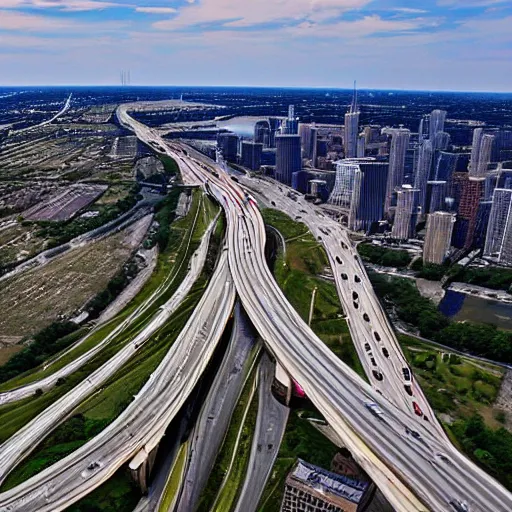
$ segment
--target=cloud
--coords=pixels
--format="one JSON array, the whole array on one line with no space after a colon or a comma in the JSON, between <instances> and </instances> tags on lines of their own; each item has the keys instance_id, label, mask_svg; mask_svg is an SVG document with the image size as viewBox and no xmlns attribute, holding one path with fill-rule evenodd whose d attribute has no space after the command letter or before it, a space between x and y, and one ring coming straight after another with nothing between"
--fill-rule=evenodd
<instances>
[{"instance_id":1,"label":"cloud","mask_svg":"<svg viewBox=\"0 0 512 512\"><path fill-rule=\"evenodd\" d=\"M100 10L117 7L122 7L126 5L118 3L99 0L0 0L0 9L19 9L26 8L49 9L57 9L62 11L75 12L80 12Z\"/></svg>"},{"instance_id":2,"label":"cloud","mask_svg":"<svg viewBox=\"0 0 512 512\"><path fill-rule=\"evenodd\" d=\"M176 12L178 11L174 8L168 7L136 7L135 9L137 13L138 12L150 14L171 14Z\"/></svg>"},{"instance_id":3,"label":"cloud","mask_svg":"<svg viewBox=\"0 0 512 512\"><path fill-rule=\"evenodd\" d=\"M437 4L440 6L446 6L456 8L471 8L491 6L499 4L508 3L510 0L438 0Z\"/></svg>"},{"instance_id":4,"label":"cloud","mask_svg":"<svg viewBox=\"0 0 512 512\"><path fill-rule=\"evenodd\" d=\"M343 12L362 8L369 4L372 0L260 0L256 1L238 0L202 0L181 8L175 17L169 20L163 20L155 23L154 27L161 30L170 30L183 29L194 26L216 23L223 26L238 27L250 27L255 25L294 20L296 21L305 20L324 10L330 10L332 14L338 16Z\"/></svg>"}]
</instances>

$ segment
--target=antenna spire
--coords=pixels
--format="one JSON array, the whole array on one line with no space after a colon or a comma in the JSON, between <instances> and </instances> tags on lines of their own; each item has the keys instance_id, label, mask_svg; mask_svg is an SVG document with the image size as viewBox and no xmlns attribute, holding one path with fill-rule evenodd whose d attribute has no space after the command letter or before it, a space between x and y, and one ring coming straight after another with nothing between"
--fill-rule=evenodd
<instances>
[{"instance_id":1,"label":"antenna spire","mask_svg":"<svg viewBox=\"0 0 512 512\"><path fill-rule=\"evenodd\" d=\"M357 83L355 79L354 81L354 85L353 98L351 108L351 113L356 113L357 111Z\"/></svg>"}]
</instances>

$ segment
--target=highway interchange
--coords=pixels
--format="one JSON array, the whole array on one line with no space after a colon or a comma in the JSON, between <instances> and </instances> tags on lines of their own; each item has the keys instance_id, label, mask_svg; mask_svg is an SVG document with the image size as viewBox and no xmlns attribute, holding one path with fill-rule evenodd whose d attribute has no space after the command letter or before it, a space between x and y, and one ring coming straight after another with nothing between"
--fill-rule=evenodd
<instances>
[{"instance_id":1,"label":"highway interchange","mask_svg":"<svg viewBox=\"0 0 512 512\"><path fill-rule=\"evenodd\" d=\"M238 293L249 316L271 352L279 362L299 384L331 425L360 464L370 475L396 510L453 510L450 501L458 500L469 505L472 510L509 510L512 506L512 496L503 487L463 456L432 426L409 409L400 409L377 392L332 354L291 307L271 275L264 257L265 227L255 200L245 196L238 184L229 178L222 167L211 163L194 151L164 142L157 132L131 119L123 108L118 113L121 122L133 129L141 140L175 158L185 179L189 176L192 183L204 183L224 208L228 224L228 250L230 268ZM364 404L369 400L378 405L385 414L377 416ZM338 252L342 261L355 253L339 245ZM370 317L370 324L375 326L385 316L381 313L376 319ZM329 219L322 219L322 226L331 226ZM410 434L411 428L420 435L419 439Z\"/></svg>"},{"instance_id":2,"label":"highway interchange","mask_svg":"<svg viewBox=\"0 0 512 512\"><path fill-rule=\"evenodd\" d=\"M462 455L449 443L414 378L403 371L407 366L392 330L373 293L363 267L348 237L338 224L325 217L299 198L290 198L286 188L254 180L246 184L273 206L280 207L308 225L319 242L323 243L331 263L339 292L355 343L372 385L368 384L334 355L294 310L273 278L265 260L265 226L255 200L218 165L187 147L164 141L157 132L134 120L126 113L134 106L121 106L116 113L122 125L134 131L143 142L175 159L186 183L200 185L213 196L224 209L227 222L226 241L210 284L184 329L153 375L125 411L99 435L65 458L18 486L0 495L0 511L61 511L108 479L121 465L132 460L143 461L157 445L165 430L198 381L219 341L233 308L237 292L249 317L274 358L302 388L361 466L371 477L397 511L454 511L450 501L457 500L468 505L470 511L508 511L512 509L512 495L497 482ZM62 420L56 410L53 428ZM28 430L37 432L39 426L34 424Z\"/></svg>"}]
</instances>

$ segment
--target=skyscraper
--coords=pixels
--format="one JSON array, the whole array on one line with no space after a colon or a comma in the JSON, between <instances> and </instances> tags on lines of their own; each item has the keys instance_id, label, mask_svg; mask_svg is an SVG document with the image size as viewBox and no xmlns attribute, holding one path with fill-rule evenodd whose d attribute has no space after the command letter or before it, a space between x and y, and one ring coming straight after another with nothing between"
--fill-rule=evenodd
<instances>
[{"instance_id":1,"label":"skyscraper","mask_svg":"<svg viewBox=\"0 0 512 512\"><path fill-rule=\"evenodd\" d=\"M314 124L305 124L301 123L299 126L299 134L301 138L302 154L303 158L313 161L313 166L315 165L316 157L317 129Z\"/></svg>"},{"instance_id":2,"label":"skyscraper","mask_svg":"<svg viewBox=\"0 0 512 512\"><path fill-rule=\"evenodd\" d=\"M426 203L427 193L427 184L430 174L433 158L433 146L431 140L424 140L421 144L418 151L418 161L414 183L414 187L419 190L419 205L423 216L427 213Z\"/></svg>"},{"instance_id":3,"label":"skyscraper","mask_svg":"<svg viewBox=\"0 0 512 512\"><path fill-rule=\"evenodd\" d=\"M236 162L238 151L238 136L233 133L222 133L218 135L217 142L217 147L221 152L224 160L232 162Z\"/></svg>"},{"instance_id":4,"label":"skyscraper","mask_svg":"<svg viewBox=\"0 0 512 512\"><path fill-rule=\"evenodd\" d=\"M392 232L392 237L399 240L406 240L413 237L415 233L415 229L418 218L419 189L415 189L410 185L403 185L401 188L397 189L397 204Z\"/></svg>"},{"instance_id":5,"label":"skyscraper","mask_svg":"<svg viewBox=\"0 0 512 512\"><path fill-rule=\"evenodd\" d=\"M284 184L291 185L292 173L300 171L302 166L301 151L301 139L299 135L294 135L290 134L282 135L276 135L276 161L275 178Z\"/></svg>"},{"instance_id":6,"label":"skyscraper","mask_svg":"<svg viewBox=\"0 0 512 512\"><path fill-rule=\"evenodd\" d=\"M350 210L353 195L355 174L359 167L360 161L355 159L353 160L342 160L336 163L336 177L335 184L328 201L331 204L339 207L343 209Z\"/></svg>"},{"instance_id":7,"label":"skyscraper","mask_svg":"<svg viewBox=\"0 0 512 512\"><path fill-rule=\"evenodd\" d=\"M349 217L348 224L350 229L357 231L369 231L373 224L383 219L383 207L386 189L388 170L388 164L376 161L372 157L362 159L348 159L338 162L335 183L329 202L335 205L341 206L349 210Z\"/></svg>"},{"instance_id":8,"label":"skyscraper","mask_svg":"<svg viewBox=\"0 0 512 512\"><path fill-rule=\"evenodd\" d=\"M492 149L494 141L494 136L489 134L484 134L483 128L476 128L473 133L473 137L471 157L469 169L469 176L479 178L485 177L491 158Z\"/></svg>"},{"instance_id":9,"label":"skyscraper","mask_svg":"<svg viewBox=\"0 0 512 512\"><path fill-rule=\"evenodd\" d=\"M431 112L429 120L429 136L430 140L434 141L436 134L440 132L444 132L444 128L447 112L442 110L436 109Z\"/></svg>"},{"instance_id":10,"label":"skyscraper","mask_svg":"<svg viewBox=\"0 0 512 512\"><path fill-rule=\"evenodd\" d=\"M446 150L448 147L450 143L450 136L448 133L440 131L441 132L436 132L433 138L431 139L434 147L434 150L438 151L439 150Z\"/></svg>"},{"instance_id":11,"label":"skyscraper","mask_svg":"<svg viewBox=\"0 0 512 512\"><path fill-rule=\"evenodd\" d=\"M354 81L354 89L353 100L348 113L345 114L344 137L345 158L355 158L357 155L357 149L359 130L359 122L360 112L358 111L357 100L357 94L356 85Z\"/></svg>"},{"instance_id":12,"label":"skyscraper","mask_svg":"<svg viewBox=\"0 0 512 512\"><path fill-rule=\"evenodd\" d=\"M447 209L446 200L448 193L448 185L446 181L427 181L427 213L438 211L443 211Z\"/></svg>"},{"instance_id":13,"label":"skyscraper","mask_svg":"<svg viewBox=\"0 0 512 512\"><path fill-rule=\"evenodd\" d=\"M299 125L298 121L295 117L294 105L289 105L288 113L288 117L283 122L281 129L281 134L298 134Z\"/></svg>"},{"instance_id":14,"label":"skyscraper","mask_svg":"<svg viewBox=\"0 0 512 512\"><path fill-rule=\"evenodd\" d=\"M474 236L477 220L479 204L483 196L484 186L484 178L468 178L466 174L461 180L457 179L457 188L461 187L460 194L460 199L458 199L457 216L457 223L455 227L453 245L458 248L470 249L474 243Z\"/></svg>"},{"instance_id":15,"label":"skyscraper","mask_svg":"<svg viewBox=\"0 0 512 512\"><path fill-rule=\"evenodd\" d=\"M431 178L434 181L442 181L451 182L454 171L455 173L458 158L458 154L444 151L439 151L436 155L436 159Z\"/></svg>"},{"instance_id":16,"label":"skyscraper","mask_svg":"<svg viewBox=\"0 0 512 512\"><path fill-rule=\"evenodd\" d=\"M263 144L249 141L243 141L241 149L241 165L251 170L259 170L261 163L261 159L263 148Z\"/></svg>"},{"instance_id":17,"label":"skyscraper","mask_svg":"<svg viewBox=\"0 0 512 512\"><path fill-rule=\"evenodd\" d=\"M392 217L391 211L391 207L394 206L395 190L403 184L404 180L404 174L405 158L409 143L410 133L409 129L400 128L396 129L392 128L384 128L382 132L391 135L391 143L389 161L389 170L384 209L385 214L389 217Z\"/></svg>"},{"instance_id":18,"label":"skyscraper","mask_svg":"<svg viewBox=\"0 0 512 512\"><path fill-rule=\"evenodd\" d=\"M435 212L428 215L427 219L426 232L423 255L423 259L425 263L438 264L442 264L446 258L449 252L455 217L454 213L442 212Z\"/></svg>"},{"instance_id":19,"label":"skyscraper","mask_svg":"<svg viewBox=\"0 0 512 512\"><path fill-rule=\"evenodd\" d=\"M363 133L358 136L357 147L357 158L364 158L365 156L366 150L365 152L366 144L366 137L364 133Z\"/></svg>"},{"instance_id":20,"label":"skyscraper","mask_svg":"<svg viewBox=\"0 0 512 512\"><path fill-rule=\"evenodd\" d=\"M512 189L501 189L497 188L494 191L484 250L484 256L497 258L498 262L504 264L512 264Z\"/></svg>"}]
</instances>

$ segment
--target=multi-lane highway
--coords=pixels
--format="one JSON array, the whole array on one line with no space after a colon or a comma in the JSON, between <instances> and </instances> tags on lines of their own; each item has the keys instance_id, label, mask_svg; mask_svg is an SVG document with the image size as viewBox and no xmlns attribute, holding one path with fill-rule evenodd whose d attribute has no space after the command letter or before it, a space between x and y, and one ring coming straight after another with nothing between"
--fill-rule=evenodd
<instances>
[{"instance_id":1,"label":"multi-lane highway","mask_svg":"<svg viewBox=\"0 0 512 512\"><path fill-rule=\"evenodd\" d=\"M342 302L355 346L366 373L374 388L395 404L413 412L418 420L441 435L445 435L421 389L414 378L392 328L378 301L364 267L357 252L343 227L322 214L301 195L281 184L270 180L254 179L239 177L240 182L254 193L269 207L279 207L294 219L307 225L317 240L323 245L329 258L339 296Z\"/></svg>"},{"instance_id":2,"label":"multi-lane highway","mask_svg":"<svg viewBox=\"0 0 512 512\"><path fill-rule=\"evenodd\" d=\"M116 420L97 436L65 458L18 486L0 495L0 511L56 512L64 509L91 491L115 473L122 464L136 457L140 459L147 455L158 443L170 422L181 408L200 378L219 342L234 305L235 291L228 267L226 251L222 251L217 268L201 300L178 338L148 381L130 404Z\"/></svg>"},{"instance_id":3,"label":"multi-lane highway","mask_svg":"<svg viewBox=\"0 0 512 512\"><path fill-rule=\"evenodd\" d=\"M164 151L190 170L195 182L203 181L225 209L228 221L229 262L234 281L246 310L271 351L284 368L298 381L312 401L323 414L360 464L370 475L398 511L427 510L453 510L450 501L459 500L470 505L471 510L490 510L505 511L512 508L512 496L503 487L454 449L441 434L425 427L429 422L415 424L415 413L409 410L403 411L376 392L332 354L291 307L270 274L264 258L265 227L255 202L245 196L241 189L223 173L222 167L208 164L213 173L208 172L205 158L187 148L187 155L176 145L172 146L164 142L154 130L147 129L138 123L134 131L152 146ZM377 414L366 404L369 400L379 406L383 414ZM373 312L369 311L368 315L371 325ZM129 126L129 115L123 118Z\"/></svg>"},{"instance_id":4,"label":"multi-lane highway","mask_svg":"<svg viewBox=\"0 0 512 512\"><path fill-rule=\"evenodd\" d=\"M264 354L260 363L258 378L258 411L256 419L256 426L253 437L250 455L244 481L233 512L244 512L256 510L277 457L288 419L289 408L277 401L273 395L271 389L275 373L275 366L271 361L268 355Z\"/></svg>"}]
</instances>

